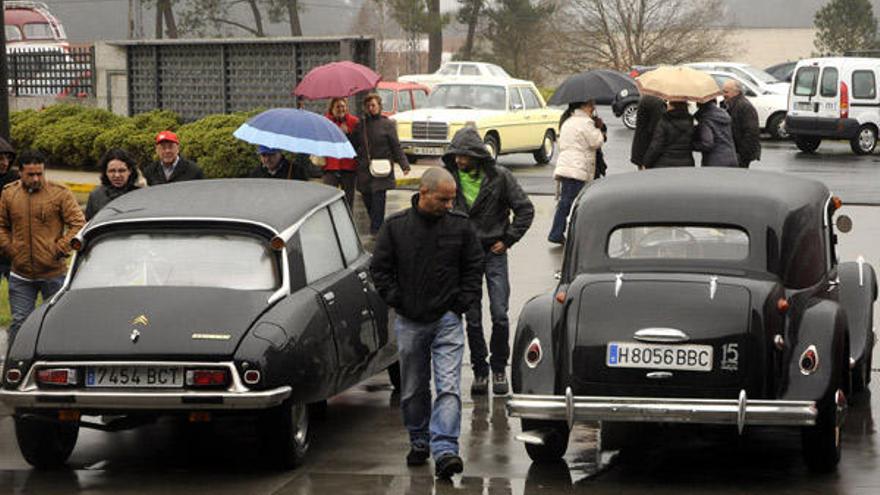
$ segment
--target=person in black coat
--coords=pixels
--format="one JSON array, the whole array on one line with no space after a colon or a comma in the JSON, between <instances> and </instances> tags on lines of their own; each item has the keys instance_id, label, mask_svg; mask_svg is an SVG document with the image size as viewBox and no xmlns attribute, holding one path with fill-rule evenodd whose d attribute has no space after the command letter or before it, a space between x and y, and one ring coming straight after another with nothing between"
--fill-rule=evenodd
<instances>
[{"instance_id":1,"label":"person in black coat","mask_svg":"<svg viewBox=\"0 0 880 495\"><path fill-rule=\"evenodd\" d=\"M644 168L644 159L657 125L666 113L666 105L664 100L652 95L641 95L637 110L637 120L631 147L631 162L640 168Z\"/></svg>"},{"instance_id":2,"label":"person in black coat","mask_svg":"<svg viewBox=\"0 0 880 495\"><path fill-rule=\"evenodd\" d=\"M725 106L732 120L731 124L738 163L741 168L748 168L751 161L760 160L761 151L760 136L760 126L756 110L742 93L742 88L739 82L734 80L727 80L722 87Z\"/></svg>"},{"instance_id":3,"label":"person in black coat","mask_svg":"<svg viewBox=\"0 0 880 495\"><path fill-rule=\"evenodd\" d=\"M643 166L648 169L653 168L695 166L692 152L693 148L694 122L693 117L689 114L686 102L670 102L669 109L658 124L653 134L651 142L645 155Z\"/></svg>"},{"instance_id":4,"label":"person in black coat","mask_svg":"<svg viewBox=\"0 0 880 495\"><path fill-rule=\"evenodd\" d=\"M698 110L694 116L698 123L695 131L694 142L694 148L702 153L701 167L718 166L737 167L738 165L731 127L731 118L724 110L719 108L714 100L709 101L698 105Z\"/></svg>"},{"instance_id":5,"label":"person in black coat","mask_svg":"<svg viewBox=\"0 0 880 495\"><path fill-rule=\"evenodd\" d=\"M252 170L247 177L252 178L265 178L288 179L307 181L310 177L307 169L301 162L297 161L292 165L282 154L280 150L259 145L258 152L261 163Z\"/></svg>"},{"instance_id":6,"label":"person in black coat","mask_svg":"<svg viewBox=\"0 0 880 495\"><path fill-rule=\"evenodd\" d=\"M99 163L101 185L96 188L90 193L85 211L85 219L90 220L99 211L116 198L138 188L137 184L139 176L134 160L128 153L121 149L111 149L104 154Z\"/></svg>"},{"instance_id":7,"label":"person in black coat","mask_svg":"<svg viewBox=\"0 0 880 495\"><path fill-rule=\"evenodd\" d=\"M156 152L160 159L143 167L144 178L149 186L189 180L196 180L205 178L203 172L195 162L180 157L180 146L178 136L172 131L161 131L156 137Z\"/></svg>"},{"instance_id":8,"label":"person in black coat","mask_svg":"<svg viewBox=\"0 0 880 495\"><path fill-rule=\"evenodd\" d=\"M2 189L8 184L19 180L20 176L18 170L12 167L12 163L14 162L16 155L14 148L4 139L0 136L0 194L2 194ZM0 281L4 277L8 279L11 266L11 260L4 256L0 256Z\"/></svg>"}]
</instances>

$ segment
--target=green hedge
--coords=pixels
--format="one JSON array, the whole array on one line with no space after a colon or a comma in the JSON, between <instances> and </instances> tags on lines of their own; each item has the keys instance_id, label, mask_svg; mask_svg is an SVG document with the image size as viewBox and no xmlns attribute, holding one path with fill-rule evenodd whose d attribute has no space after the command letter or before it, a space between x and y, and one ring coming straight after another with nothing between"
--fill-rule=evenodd
<instances>
[{"instance_id":1,"label":"green hedge","mask_svg":"<svg viewBox=\"0 0 880 495\"><path fill-rule=\"evenodd\" d=\"M183 126L178 115L171 111L157 110L131 117L121 117L104 110L69 104L57 104L41 110L25 110L12 113L10 118L12 144L17 150L38 149L47 154L50 166L94 171L100 158L108 149L116 147L128 150L142 166L156 159L154 137L161 130L174 130L181 139L181 155L197 162L209 178L241 177L247 174L258 162L254 146L232 137L234 130L261 110L223 115L212 115Z\"/></svg>"}]
</instances>

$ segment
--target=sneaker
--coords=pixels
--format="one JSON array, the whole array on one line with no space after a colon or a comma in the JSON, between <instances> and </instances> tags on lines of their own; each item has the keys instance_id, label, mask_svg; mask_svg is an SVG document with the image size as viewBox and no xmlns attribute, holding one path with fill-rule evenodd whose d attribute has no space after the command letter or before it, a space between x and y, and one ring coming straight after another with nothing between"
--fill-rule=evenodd
<instances>
[{"instance_id":1,"label":"sneaker","mask_svg":"<svg viewBox=\"0 0 880 495\"><path fill-rule=\"evenodd\" d=\"M488 384L489 380L488 375L475 375L471 388L471 395L486 395L488 392Z\"/></svg>"},{"instance_id":2,"label":"sneaker","mask_svg":"<svg viewBox=\"0 0 880 495\"><path fill-rule=\"evenodd\" d=\"M463 472L463 460L456 454L447 453L440 456L435 462L435 473L437 478L449 479L454 475Z\"/></svg>"},{"instance_id":3,"label":"sneaker","mask_svg":"<svg viewBox=\"0 0 880 495\"><path fill-rule=\"evenodd\" d=\"M548 242L559 245L564 245L565 241L565 236L558 238L548 238Z\"/></svg>"},{"instance_id":4,"label":"sneaker","mask_svg":"<svg viewBox=\"0 0 880 495\"><path fill-rule=\"evenodd\" d=\"M507 395L509 390L509 386L505 372L494 372L493 375L493 385L492 390L494 395Z\"/></svg>"},{"instance_id":5,"label":"sneaker","mask_svg":"<svg viewBox=\"0 0 880 495\"><path fill-rule=\"evenodd\" d=\"M427 461L430 455L429 449L425 447L419 446L412 446L409 452L406 457L407 466L420 466L426 464Z\"/></svg>"}]
</instances>

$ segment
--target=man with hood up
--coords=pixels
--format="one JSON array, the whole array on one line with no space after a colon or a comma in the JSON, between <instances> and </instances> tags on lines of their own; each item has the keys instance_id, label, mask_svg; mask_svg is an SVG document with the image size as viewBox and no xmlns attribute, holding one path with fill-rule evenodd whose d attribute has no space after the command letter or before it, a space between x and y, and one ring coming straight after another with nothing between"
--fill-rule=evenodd
<instances>
[{"instance_id":1,"label":"man with hood up","mask_svg":"<svg viewBox=\"0 0 880 495\"><path fill-rule=\"evenodd\" d=\"M738 162L735 150L731 124L731 117L723 110L719 108L714 99L699 105L695 117L698 123L696 127L694 139L694 148L702 153L701 167L707 167L717 166L738 167Z\"/></svg>"},{"instance_id":2,"label":"man with hood up","mask_svg":"<svg viewBox=\"0 0 880 495\"><path fill-rule=\"evenodd\" d=\"M487 365L488 353L483 333L481 300L477 300L466 314L467 332L474 377L470 394L479 395L488 393L489 368L492 372L493 394L507 395L509 387L506 372L507 361L510 353L508 312L510 289L508 273L507 250L522 238L531 225L534 215L534 206L508 169L497 166L476 129L469 126L460 130L455 134L443 159L446 168L456 180L457 186L455 209L468 214L484 252L484 270L489 297L492 328L490 343L491 357ZM513 212L513 221L509 220Z\"/></svg>"}]
</instances>

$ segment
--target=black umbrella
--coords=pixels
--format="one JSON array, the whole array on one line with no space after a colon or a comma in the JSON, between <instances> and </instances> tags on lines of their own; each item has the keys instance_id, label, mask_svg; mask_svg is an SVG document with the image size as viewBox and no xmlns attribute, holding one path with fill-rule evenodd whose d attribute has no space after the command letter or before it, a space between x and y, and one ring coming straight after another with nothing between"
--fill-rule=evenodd
<instances>
[{"instance_id":1,"label":"black umbrella","mask_svg":"<svg viewBox=\"0 0 880 495\"><path fill-rule=\"evenodd\" d=\"M549 100L548 105L565 105L576 102L584 102L591 99L595 100L597 104L611 104L613 99L623 88L634 94L638 94L638 90L633 79L622 73L611 70L596 69L580 73L570 77L562 83Z\"/></svg>"}]
</instances>

